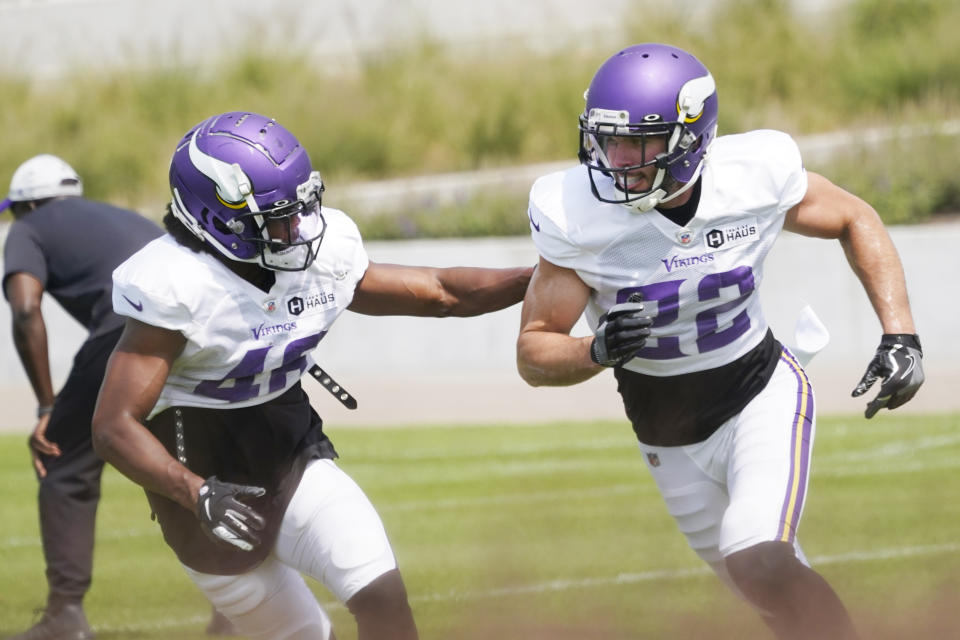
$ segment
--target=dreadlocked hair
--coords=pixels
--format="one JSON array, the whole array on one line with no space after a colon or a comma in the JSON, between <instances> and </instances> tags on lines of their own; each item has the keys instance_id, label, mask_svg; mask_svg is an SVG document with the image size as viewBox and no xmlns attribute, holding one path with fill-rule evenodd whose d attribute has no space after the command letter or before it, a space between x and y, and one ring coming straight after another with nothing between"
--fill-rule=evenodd
<instances>
[{"instance_id":1,"label":"dreadlocked hair","mask_svg":"<svg viewBox=\"0 0 960 640\"><path fill-rule=\"evenodd\" d=\"M192 233L172 212L171 204L167 203L166 212L162 220L164 226L167 232L180 244L188 248L197 253L213 253L207 243Z\"/></svg>"}]
</instances>

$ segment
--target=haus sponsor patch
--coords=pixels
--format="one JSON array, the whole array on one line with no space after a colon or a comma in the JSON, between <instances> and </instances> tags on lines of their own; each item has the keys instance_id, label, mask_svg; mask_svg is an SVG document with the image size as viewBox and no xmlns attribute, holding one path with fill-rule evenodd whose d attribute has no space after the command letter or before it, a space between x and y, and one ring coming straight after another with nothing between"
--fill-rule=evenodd
<instances>
[{"instance_id":1,"label":"haus sponsor patch","mask_svg":"<svg viewBox=\"0 0 960 640\"><path fill-rule=\"evenodd\" d=\"M704 233L704 242L711 250L721 250L751 242L759 237L759 226L756 218L749 218L743 221L728 225L713 227Z\"/></svg>"},{"instance_id":2,"label":"haus sponsor patch","mask_svg":"<svg viewBox=\"0 0 960 640\"><path fill-rule=\"evenodd\" d=\"M335 301L334 292L321 291L317 292L311 292L307 294L289 297L286 301L286 305L288 313L294 316L307 316L323 312L325 308L334 305Z\"/></svg>"}]
</instances>

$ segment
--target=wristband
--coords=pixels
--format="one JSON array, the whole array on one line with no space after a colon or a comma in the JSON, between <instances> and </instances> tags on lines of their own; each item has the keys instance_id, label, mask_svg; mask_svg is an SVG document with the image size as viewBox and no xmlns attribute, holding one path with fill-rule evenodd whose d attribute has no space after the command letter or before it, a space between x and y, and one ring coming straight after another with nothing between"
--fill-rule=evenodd
<instances>
[{"instance_id":1,"label":"wristband","mask_svg":"<svg viewBox=\"0 0 960 640\"><path fill-rule=\"evenodd\" d=\"M51 414L53 410L53 405L42 405L37 407L36 415L38 419L43 417L43 416Z\"/></svg>"},{"instance_id":2,"label":"wristband","mask_svg":"<svg viewBox=\"0 0 960 640\"><path fill-rule=\"evenodd\" d=\"M918 334L882 334L881 339L881 345L894 345L899 344L916 349L922 353L922 349Z\"/></svg>"}]
</instances>

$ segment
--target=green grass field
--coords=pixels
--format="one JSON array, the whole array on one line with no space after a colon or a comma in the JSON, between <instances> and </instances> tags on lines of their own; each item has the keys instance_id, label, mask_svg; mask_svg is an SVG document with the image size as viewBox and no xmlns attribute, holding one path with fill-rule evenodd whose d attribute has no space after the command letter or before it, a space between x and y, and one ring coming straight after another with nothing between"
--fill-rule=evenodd
<instances>
[{"instance_id":1,"label":"green grass field","mask_svg":"<svg viewBox=\"0 0 960 640\"><path fill-rule=\"evenodd\" d=\"M383 517L401 563L423 639L709 638L718 640L768 637L752 610L725 591L688 548L668 516L634 446L630 429L620 422L385 429L328 429L342 456L340 464L364 487ZM960 415L914 416L887 413L869 422L859 417L820 420L810 495L800 533L807 554L846 601L866 639L957 638L960 601ZM140 490L112 469L107 470L100 510L93 587L87 598L88 617L102 639L201 638L210 610L162 542ZM0 436L0 523L0 636L22 630L32 622L32 610L44 603L45 585L36 514L35 487L22 434ZM349 614L319 585L316 591L333 616L339 640L356 638Z\"/></svg>"}]
</instances>

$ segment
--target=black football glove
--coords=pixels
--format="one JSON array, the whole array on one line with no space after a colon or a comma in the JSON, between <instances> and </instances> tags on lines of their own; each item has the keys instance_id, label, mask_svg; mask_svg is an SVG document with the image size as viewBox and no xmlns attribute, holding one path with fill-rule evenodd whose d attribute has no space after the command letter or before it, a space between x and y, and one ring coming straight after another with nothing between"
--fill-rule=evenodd
<instances>
[{"instance_id":1,"label":"black football glove","mask_svg":"<svg viewBox=\"0 0 960 640\"><path fill-rule=\"evenodd\" d=\"M216 543L232 545L249 552L261 542L258 532L264 528L265 520L258 512L240 500L264 496L265 492L264 488L219 481L215 475L207 479L198 492L197 513L204 533Z\"/></svg>"},{"instance_id":2,"label":"black football glove","mask_svg":"<svg viewBox=\"0 0 960 640\"><path fill-rule=\"evenodd\" d=\"M639 293L633 293L627 301L613 306L601 320L590 347L590 357L594 362L603 366L612 367L620 366L632 358L644 345L651 332L650 330L653 320L650 316L643 314L644 307Z\"/></svg>"},{"instance_id":3,"label":"black football glove","mask_svg":"<svg viewBox=\"0 0 960 640\"><path fill-rule=\"evenodd\" d=\"M871 418L882 408L894 409L909 401L915 394L924 380L922 365L922 349L917 334L883 334L879 346L864 375L852 393L853 398L864 394L879 377L883 380L877 398L868 402L865 412L865 418Z\"/></svg>"}]
</instances>

